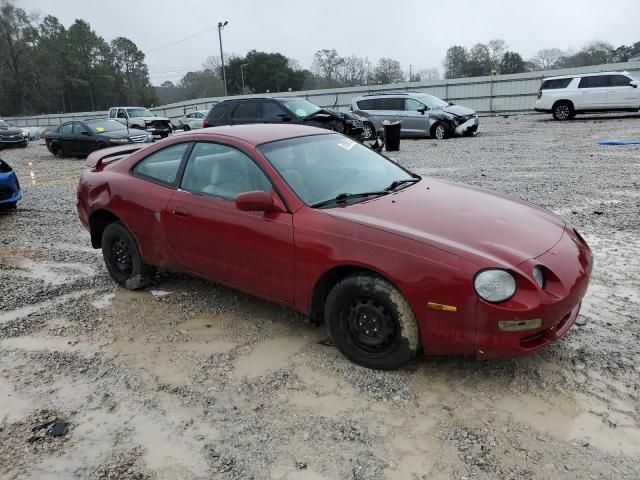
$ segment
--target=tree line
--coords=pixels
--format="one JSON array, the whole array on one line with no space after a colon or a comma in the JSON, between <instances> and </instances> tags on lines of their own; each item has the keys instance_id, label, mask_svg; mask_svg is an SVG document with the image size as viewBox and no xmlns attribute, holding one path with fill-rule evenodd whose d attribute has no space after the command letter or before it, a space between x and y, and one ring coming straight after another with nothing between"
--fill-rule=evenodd
<instances>
[{"instance_id":1,"label":"tree line","mask_svg":"<svg viewBox=\"0 0 640 480\"><path fill-rule=\"evenodd\" d=\"M517 52L509 50L505 40L495 39L485 43L478 43L469 49L459 45L452 46L447 50L444 62L445 72L445 78L471 77L495 74L506 74L555 69L580 67L601 64L626 62L629 58L640 55L640 41L631 45L622 45L617 48L607 42L597 41L588 42L581 49L564 51L558 48L540 49L533 58L526 60Z\"/></svg>"},{"instance_id":2,"label":"tree line","mask_svg":"<svg viewBox=\"0 0 640 480\"><path fill-rule=\"evenodd\" d=\"M15 7L9 0L0 0L0 114L5 115L19 115L45 113L102 110L117 104L149 105L158 101L150 81L144 53L127 37L118 37L109 42L98 36L88 23L82 20L77 20L67 28L54 16L48 15L42 19L26 13L23 9Z\"/></svg>"},{"instance_id":3,"label":"tree line","mask_svg":"<svg viewBox=\"0 0 640 480\"><path fill-rule=\"evenodd\" d=\"M67 28L55 17L48 15L43 18L28 14L9 0L0 0L0 116L64 112L95 111L121 104L150 106L206 97L223 96L225 91L220 58L213 56L206 59L201 68L189 71L176 82L166 81L155 87L151 85L149 70L144 53L128 38L120 37L107 41L96 33L86 21L77 20ZM509 49L504 40L495 39L485 43L478 43L469 48L456 44L446 51L443 76L438 68L420 69L404 69L398 60L386 57L373 62L366 57L339 54L336 49L322 49L315 52L311 68L305 68L297 61L282 54L252 50L244 55L231 54L224 57L228 94L280 92L432 80L545 70L627 61L631 57L640 55L640 42L615 47L605 42L593 41L576 51L563 51L557 48L543 49L527 61L517 52Z\"/></svg>"}]
</instances>

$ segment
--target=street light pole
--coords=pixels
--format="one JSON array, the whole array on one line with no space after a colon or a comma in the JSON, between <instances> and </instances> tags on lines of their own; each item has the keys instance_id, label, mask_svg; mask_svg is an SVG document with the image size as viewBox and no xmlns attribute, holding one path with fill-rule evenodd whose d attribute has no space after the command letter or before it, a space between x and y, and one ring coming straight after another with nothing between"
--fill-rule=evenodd
<instances>
[{"instance_id":1,"label":"street light pole","mask_svg":"<svg viewBox=\"0 0 640 480\"><path fill-rule=\"evenodd\" d=\"M226 75L224 63L223 49L222 45L221 32L224 27L228 24L228 21L224 21L224 23L219 21L218 26L219 36L220 52L222 72L223 75L224 91L226 97L228 94L227 88Z\"/></svg>"}]
</instances>

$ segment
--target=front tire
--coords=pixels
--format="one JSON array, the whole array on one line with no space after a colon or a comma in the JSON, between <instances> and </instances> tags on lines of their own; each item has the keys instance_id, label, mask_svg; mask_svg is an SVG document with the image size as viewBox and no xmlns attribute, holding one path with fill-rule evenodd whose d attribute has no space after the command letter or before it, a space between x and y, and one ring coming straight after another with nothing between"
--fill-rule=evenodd
<instances>
[{"instance_id":1,"label":"front tire","mask_svg":"<svg viewBox=\"0 0 640 480\"><path fill-rule=\"evenodd\" d=\"M114 280L123 287L132 290L140 289L151 283L155 274L155 269L142 261L137 244L135 240L121 222L114 222L106 226L102 236L102 250L104 262L109 273Z\"/></svg>"},{"instance_id":2,"label":"front tire","mask_svg":"<svg viewBox=\"0 0 640 480\"><path fill-rule=\"evenodd\" d=\"M327 297L325 308L325 320L330 334L341 353L351 361L367 368L389 370L395 369L405 364L415 357L420 347L419 333L417 323L411 307L399 291L387 281L375 275L361 273L348 276L335 285Z\"/></svg>"},{"instance_id":3,"label":"front tire","mask_svg":"<svg viewBox=\"0 0 640 480\"><path fill-rule=\"evenodd\" d=\"M50 148L52 155L56 156L60 156L63 154L62 149L59 144L55 143L53 143Z\"/></svg>"},{"instance_id":4,"label":"front tire","mask_svg":"<svg viewBox=\"0 0 640 480\"><path fill-rule=\"evenodd\" d=\"M562 121L567 120L571 118L575 115L573 107L571 103L566 101L557 102L553 107L552 112L554 120Z\"/></svg>"},{"instance_id":5,"label":"front tire","mask_svg":"<svg viewBox=\"0 0 640 480\"><path fill-rule=\"evenodd\" d=\"M188 131L191 129L189 125L188 124L184 124L183 127L183 131L187 132Z\"/></svg>"},{"instance_id":6,"label":"front tire","mask_svg":"<svg viewBox=\"0 0 640 480\"><path fill-rule=\"evenodd\" d=\"M434 124L431 129L431 137L440 140L447 138L447 132L444 124L440 122L439 122L435 124Z\"/></svg>"}]
</instances>

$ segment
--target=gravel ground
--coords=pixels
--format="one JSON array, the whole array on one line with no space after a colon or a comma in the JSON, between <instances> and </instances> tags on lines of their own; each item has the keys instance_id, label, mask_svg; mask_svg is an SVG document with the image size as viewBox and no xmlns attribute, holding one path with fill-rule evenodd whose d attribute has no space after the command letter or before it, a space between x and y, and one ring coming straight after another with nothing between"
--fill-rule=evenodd
<instances>
[{"instance_id":1,"label":"gravel ground","mask_svg":"<svg viewBox=\"0 0 640 480\"><path fill-rule=\"evenodd\" d=\"M312 327L294 312L204 281L168 274L149 290L132 293L115 287L75 215L74 194L83 161L53 158L39 142L22 149L1 151L0 155L16 169L24 188L24 199L16 211L0 212L0 478L191 479L399 479L640 479L640 147L598 147L598 140L639 138L640 115L611 115L559 123L542 116L483 117L478 137L446 140L404 140L394 158L419 173L490 188L540 204L564 216L583 234L594 250L595 270L579 321L562 340L536 354L515 360L482 362L466 358L421 358L396 372L369 371L347 362L327 340L326 329ZM65 422L69 431L57 437L48 422Z\"/></svg>"}]
</instances>

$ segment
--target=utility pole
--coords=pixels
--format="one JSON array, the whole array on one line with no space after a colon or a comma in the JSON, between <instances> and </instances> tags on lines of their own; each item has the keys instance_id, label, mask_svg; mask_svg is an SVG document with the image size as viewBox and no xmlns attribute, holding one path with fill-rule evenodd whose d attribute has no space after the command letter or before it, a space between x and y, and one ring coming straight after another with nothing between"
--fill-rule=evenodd
<instances>
[{"instance_id":1,"label":"utility pole","mask_svg":"<svg viewBox=\"0 0 640 480\"><path fill-rule=\"evenodd\" d=\"M228 94L227 88L226 75L224 63L223 49L222 45L221 32L224 27L228 24L228 20L223 22L219 22L218 24L219 38L220 49L221 65L223 77L224 89L225 96L229 95Z\"/></svg>"},{"instance_id":2,"label":"utility pole","mask_svg":"<svg viewBox=\"0 0 640 480\"><path fill-rule=\"evenodd\" d=\"M245 89L244 76L243 71L243 67L247 65L245 64L241 64L240 66L241 72L241 76L242 90L242 94L244 94Z\"/></svg>"},{"instance_id":3,"label":"utility pole","mask_svg":"<svg viewBox=\"0 0 640 480\"><path fill-rule=\"evenodd\" d=\"M409 82L412 82L412 66L410 63L409 68L410 66L409 73Z\"/></svg>"}]
</instances>

